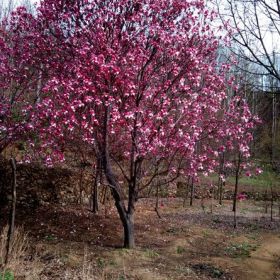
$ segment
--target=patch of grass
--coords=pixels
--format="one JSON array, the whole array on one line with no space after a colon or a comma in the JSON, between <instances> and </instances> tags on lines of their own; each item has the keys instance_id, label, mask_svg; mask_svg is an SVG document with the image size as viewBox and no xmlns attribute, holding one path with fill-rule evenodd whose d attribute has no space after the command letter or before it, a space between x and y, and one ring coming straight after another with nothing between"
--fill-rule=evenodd
<instances>
[{"instance_id":1,"label":"patch of grass","mask_svg":"<svg viewBox=\"0 0 280 280\"><path fill-rule=\"evenodd\" d=\"M251 252L256 250L258 246L255 244L251 244L247 242L242 242L244 243L232 243L226 248L226 252L230 257L237 258L241 258L250 257L250 254Z\"/></svg>"},{"instance_id":2,"label":"patch of grass","mask_svg":"<svg viewBox=\"0 0 280 280\"><path fill-rule=\"evenodd\" d=\"M252 177L243 176L241 177L239 182L241 186L255 187L263 189L270 189L271 186L278 185L279 183L280 178L279 174L276 173L268 169L269 170L264 170L263 173L257 176L250 176ZM234 177L230 177L227 179L229 183L233 184L235 183L235 179Z\"/></svg>"},{"instance_id":3,"label":"patch of grass","mask_svg":"<svg viewBox=\"0 0 280 280\"><path fill-rule=\"evenodd\" d=\"M114 260L110 260L108 264L111 266L117 266L117 262Z\"/></svg>"},{"instance_id":4,"label":"patch of grass","mask_svg":"<svg viewBox=\"0 0 280 280\"><path fill-rule=\"evenodd\" d=\"M240 177L239 182L240 186L251 187L255 187L263 190L267 189L270 190L270 185L275 186L279 185L280 175L272 170L271 167L267 166L267 167L263 168L263 173L257 176L254 175L250 177L244 175ZM203 183L208 184L213 181L217 180L217 174L211 174L211 175L207 177L203 177L202 180ZM235 177L234 176L230 176L226 178L228 184L234 185L235 181Z\"/></svg>"},{"instance_id":5,"label":"patch of grass","mask_svg":"<svg viewBox=\"0 0 280 280\"><path fill-rule=\"evenodd\" d=\"M223 275L223 271L222 271L219 269L215 268L212 273L213 278L219 278Z\"/></svg>"},{"instance_id":6,"label":"patch of grass","mask_svg":"<svg viewBox=\"0 0 280 280\"><path fill-rule=\"evenodd\" d=\"M27 233L20 227L15 227L14 233L12 241L10 247L10 251L8 261L4 271L0 271L0 280L11 280L18 279L20 275L20 277L24 277L28 275L29 279L40 279L38 278L43 268L38 259L36 254L33 254L32 258L33 259L26 263L26 258L28 258L30 253L30 241ZM8 227L9 226L5 226L0 235L0 266L5 265L2 263L5 258Z\"/></svg>"},{"instance_id":7,"label":"patch of grass","mask_svg":"<svg viewBox=\"0 0 280 280\"><path fill-rule=\"evenodd\" d=\"M178 228L172 227L170 229L169 227L166 231L167 233L174 234L178 234L180 232Z\"/></svg>"},{"instance_id":8,"label":"patch of grass","mask_svg":"<svg viewBox=\"0 0 280 280\"><path fill-rule=\"evenodd\" d=\"M159 254L155 251L150 249L146 249L144 252L145 256L149 258L155 258L159 256Z\"/></svg>"},{"instance_id":9,"label":"patch of grass","mask_svg":"<svg viewBox=\"0 0 280 280\"><path fill-rule=\"evenodd\" d=\"M184 248L181 246L177 246L176 250L177 254L181 254L185 252L185 248Z\"/></svg>"},{"instance_id":10,"label":"patch of grass","mask_svg":"<svg viewBox=\"0 0 280 280\"><path fill-rule=\"evenodd\" d=\"M45 238L45 240L49 241L53 241L57 238L53 235L51 233L50 235L46 235Z\"/></svg>"},{"instance_id":11,"label":"patch of grass","mask_svg":"<svg viewBox=\"0 0 280 280\"><path fill-rule=\"evenodd\" d=\"M176 228L171 227L173 228L169 228L165 231L168 233L172 233L173 234L177 232Z\"/></svg>"},{"instance_id":12,"label":"patch of grass","mask_svg":"<svg viewBox=\"0 0 280 280\"><path fill-rule=\"evenodd\" d=\"M213 222L217 224L219 224L223 222L217 217L215 218L213 218Z\"/></svg>"},{"instance_id":13,"label":"patch of grass","mask_svg":"<svg viewBox=\"0 0 280 280\"><path fill-rule=\"evenodd\" d=\"M175 234L185 233L186 231L183 227L177 228L175 227L171 227L166 230L167 233L177 235Z\"/></svg>"},{"instance_id":14,"label":"patch of grass","mask_svg":"<svg viewBox=\"0 0 280 280\"><path fill-rule=\"evenodd\" d=\"M248 239L249 237L250 239L255 241L258 240L259 236L259 234L257 233L252 233L248 235Z\"/></svg>"},{"instance_id":15,"label":"patch of grass","mask_svg":"<svg viewBox=\"0 0 280 280\"><path fill-rule=\"evenodd\" d=\"M64 263L67 263L69 259L69 256L66 254L60 254L60 256L59 256L61 261Z\"/></svg>"},{"instance_id":16,"label":"patch of grass","mask_svg":"<svg viewBox=\"0 0 280 280\"><path fill-rule=\"evenodd\" d=\"M201 274L203 274L209 276L213 278L219 278L217 279L224 277L225 275L224 271L210 264L199 263L192 266L193 269L197 272Z\"/></svg>"},{"instance_id":17,"label":"patch of grass","mask_svg":"<svg viewBox=\"0 0 280 280\"><path fill-rule=\"evenodd\" d=\"M121 255L121 256L129 254L131 251L131 250L124 248L120 248L122 249L118 249L119 255Z\"/></svg>"},{"instance_id":18,"label":"patch of grass","mask_svg":"<svg viewBox=\"0 0 280 280\"><path fill-rule=\"evenodd\" d=\"M241 214L245 214L251 209L247 208L242 208L240 211Z\"/></svg>"},{"instance_id":19,"label":"patch of grass","mask_svg":"<svg viewBox=\"0 0 280 280\"><path fill-rule=\"evenodd\" d=\"M1 271L0 276L0 280L14 280L14 275L12 271L8 270L3 273Z\"/></svg>"},{"instance_id":20,"label":"patch of grass","mask_svg":"<svg viewBox=\"0 0 280 280\"><path fill-rule=\"evenodd\" d=\"M179 266L175 266L177 267L175 268L178 273L183 274L189 275L194 273L190 267L183 266L181 265L177 265Z\"/></svg>"},{"instance_id":21,"label":"patch of grass","mask_svg":"<svg viewBox=\"0 0 280 280\"><path fill-rule=\"evenodd\" d=\"M259 230L260 226L259 225L255 223L252 223L248 225L251 231L255 231Z\"/></svg>"},{"instance_id":22,"label":"patch of grass","mask_svg":"<svg viewBox=\"0 0 280 280\"><path fill-rule=\"evenodd\" d=\"M97 261L97 266L102 269L105 268L106 264L106 263L105 259L101 258L97 258L96 263Z\"/></svg>"},{"instance_id":23,"label":"patch of grass","mask_svg":"<svg viewBox=\"0 0 280 280\"><path fill-rule=\"evenodd\" d=\"M211 235L211 233L206 229L201 231L203 232L202 233L204 237L210 237Z\"/></svg>"}]
</instances>

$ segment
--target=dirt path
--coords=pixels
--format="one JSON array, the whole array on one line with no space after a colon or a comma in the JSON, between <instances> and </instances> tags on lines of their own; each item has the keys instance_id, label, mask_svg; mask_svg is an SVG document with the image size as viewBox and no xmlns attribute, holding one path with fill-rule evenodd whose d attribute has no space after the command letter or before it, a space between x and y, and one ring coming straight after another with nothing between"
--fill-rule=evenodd
<instances>
[{"instance_id":1,"label":"dirt path","mask_svg":"<svg viewBox=\"0 0 280 280\"><path fill-rule=\"evenodd\" d=\"M247 270L244 273L244 278L241 280L265 280L280 279L280 278L273 278L274 274L277 270L276 263L277 260L280 256L280 236L272 235L264 235L262 244L256 251L252 253L250 258L243 262L242 266Z\"/></svg>"}]
</instances>

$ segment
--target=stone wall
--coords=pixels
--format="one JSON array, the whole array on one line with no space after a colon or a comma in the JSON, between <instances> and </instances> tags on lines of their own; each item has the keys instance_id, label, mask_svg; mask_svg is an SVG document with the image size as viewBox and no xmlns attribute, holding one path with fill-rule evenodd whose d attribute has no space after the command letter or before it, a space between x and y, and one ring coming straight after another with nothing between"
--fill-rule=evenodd
<instances>
[{"instance_id":1,"label":"stone wall","mask_svg":"<svg viewBox=\"0 0 280 280\"><path fill-rule=\"evenodd\" d=\"M73 203L82 200L90 194L92 181L92 176L90 170L86 169L70 169L58 167L52 168L47 168L43 166L32 164L28 165L22 164L17 164L17 200L18 204L26 205L35 207L46 202L59 203L57 202L66 203ZM8 161L2 158L0 160L0 202L2 206L6 204L10 197L11 186L12 170Z\"/></svg>"}]
</instances>

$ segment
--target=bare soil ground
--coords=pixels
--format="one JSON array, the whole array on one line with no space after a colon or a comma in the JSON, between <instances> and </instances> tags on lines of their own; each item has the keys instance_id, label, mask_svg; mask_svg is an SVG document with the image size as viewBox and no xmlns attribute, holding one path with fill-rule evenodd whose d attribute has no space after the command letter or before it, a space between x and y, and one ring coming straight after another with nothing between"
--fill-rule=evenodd
<instances>
[{"instance_id":1,"label":"bare soil ground","mask_svg":"<svg viewBox=\"0 0 280 280\"><path fill-rule=\"evenodd\" d=\"M55 205L46 205L28 212L18 210L16 223L23 226L28 233L32 243L24 260L26 268L37 265L36 274L28 278L28 272L23 275L16 275L16 279L113 279L119 280L130 279L140 280L199 279L220 279L257 280L280 279L280 221L276 208L272 222L268 214L264 214L264 208L261 202L245 201L238 203L238 229L233 229L233 215L231 211L231 202L226 200L221 207L211 200L204 201L196 200L193 207L188 206L184 207L182 199L161 199L160 206L161 219L158 218L154 210L155 201L151 199L141 200L137 205L136 220L135 228L137 248L133 250L122 249L122 228L113 206L105 210L101 209L98 215L92 214L86 207Z\"/></svg>"}]
</instances>

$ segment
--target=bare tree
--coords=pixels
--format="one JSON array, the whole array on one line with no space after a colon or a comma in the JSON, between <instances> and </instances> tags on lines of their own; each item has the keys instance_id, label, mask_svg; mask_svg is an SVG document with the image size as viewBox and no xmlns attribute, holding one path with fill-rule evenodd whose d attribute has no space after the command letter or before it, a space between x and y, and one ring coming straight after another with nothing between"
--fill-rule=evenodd
<instances>
[{"instance_id":1,"label":"bare tree","mask_svg":"<svg viewBox=\"0 0 280 280\"><path fill-rule=\"evenodd\" d=\"M7 0L9 1L4 0L0 0L0 20L1 20L9 15L15 7L15 1L13 0Z\"/></svg>"},{"instance_id":2,"label":"bare tree","mask_svg":"<svg viewBox=\"0 0 280 280\"><path fill-rule=\"evenodd\" d=\"M24 6L27 10L29 12L34 12L34 5L35 1L31 0L23 0L19 1L15 0L0 0L0 21L4 19L5 17L9 16L14 9L18 6Z\"/></svg>"},{"instance_id":3,"label":"bare tree","mask_svg":"<svg viewBox=\"0 0 280 280\"><path fill-rule=\"evenodd\" d=\"M271 164L279 170L279 156L277 151L279 123L279 115L280 77L280 0L216 0L217 7L221 21L233 31L233 43L230 50L238 60L237 67L240 76L242 77L243 83L249 87L252 94L252 109L254 113L258 113L257 106L258 99L257 95L261 92L271 97L271 122L269 122L271 133Z\"/></svg>"},{"instance_id":4,"label":"bare tree","mask_svg":"<svg viewBox=\"0 0 280 280\"><path fill-rule=\"evenodd\" d=\"M233 52L244 60L256 65L255 71L251 70L254 74L259 74L272 76L280 83L280 70L279 63L276 63L275 58L279 54L280 30L280 1L278 0L227 0L225 1L217 0L218 7L225 7L219 10L220 17L225 25L227 21L234 31L233 38L236 43ZM224 5L220 5L223 1ZM261 72L257 70L261 68Z\"/></svg>"}]
</instances>

